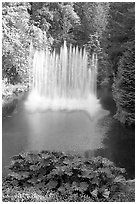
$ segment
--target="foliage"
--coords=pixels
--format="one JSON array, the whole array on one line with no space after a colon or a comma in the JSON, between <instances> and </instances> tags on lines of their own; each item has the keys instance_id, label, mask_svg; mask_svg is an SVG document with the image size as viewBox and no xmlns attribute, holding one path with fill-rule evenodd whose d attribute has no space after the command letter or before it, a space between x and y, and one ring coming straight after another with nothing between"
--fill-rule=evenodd
<instances>
[{"instance_id":1,"label":"foliage","mask_svg":"<svg viewBox=\"0 0 137 204\"><path fill-rule=\"evenodd\" d=\"M2 52L2 64L3 78L7 78L9 82L13 84L17 82L21 82L23 76L27 76L27 59L28 53L29 37L27 33L29 29L29 16L27 10L29 6L29 4L27 3L3 2L2 7L2 13L3 17L2 22L2 29L3 33L2 44L3 47Z\"/></svg>"},{"instance_id":2,"label":"foliage","mask_svg":"<svg viewBox=\"0 0 137 204\"><path fill-rule=\"evenodd\" d=\"M117 108L117 112L115 116L115 118L119 119L122 123L131 125L135 123L135 51L134 42L131 42L126 44L125 51L119 61L119 64L117 74L114 81L113 88L113 92L114 98L116 102Z\"/></svg>"},{"instance_id":3,"label":"foliage","mask_svg":"<svg viewBox=\"0 0 137 204\"><path fill-rule=\"evenodd\" d=\"M89 57L91 57L93 52L97 53L98 55L98 66L97 81L97 85L99 86L105 84L103 85L108 85L109 81L109 78L111 74L111 68L109 64L108 57L108 55L105 50L104 42L109 15L108 16L109 10L109 3L101 2L87 3L88 9L89 14L87 16L90 27L91 30L89 30L87 46L86 45L89 55ZM86 15L87 14L87 10L85 10ZM91 26L92 23L92 28Z\"/></svg>"},{"instance_id":4,"label":"foliage","mask_svg":"<svg viewBox=\"0 0 137 204\"><path fill-rule=\"evenodd\" d=\"M49 36L52 40L53 46L56 47L57 47L62 44L65 39L69 42L73 41L73 34L71 33L71 29L72 29L79 24L79 18L74 10L73 5L73 3L66 2L68 3L60 2L54 2L50 3L46 2L37 3L39 2L35 2L31 3L31 18L33 22L34 25L38 27L43 31L46 31L48 38Z\"/></svg>"},{"instance_id":5,"label":"foliage","mask_svg":"<svg viewBox=\"0 0 137 204\"><path fill-rule=\"evenodd\" d=\"M57 192L49 191L46 192L45 195L42 195L41 191L32 187L28 187L22 188L15 186L9 185L11 184L7 181L3 180L2 195L2 201L5 202L94 202L94 198L93 200L91 197L84 195L79 196L77 193L69 195L67 195L67 191L65 196L58 193ZM109 202L134 202L135 200L135 193L134 191L135 187L133 187L128 191L123 192L125 191L115 193L115 194L111 199L110 197Z\"/></svg>"},{"instance_id":6,"label":"foliage","mask_svg":"<svg viewBox=\"0 0 137 204\"><path fill-rule=\"evenodd\" d=\"M129 125L134 124L134 120L135 102L135 88L135 84L134 80L135 76L135 68L134 64L135 56L134 52L135 48L135 5L133 1L132 3L126 2L127 3L119 2L114 2L110 4L110 13L109 11L110 18L108 26L108 39L106 49L112 66L114 79L113 90L113 95L115 102L116 100L117 112L115 117L123 123Z\"/></svg>"},{"instance_id":7,"label":"foliage","mask_svg":"<svg viewBox=\"0 0 137 204\"><path fill-rule=\"evenodd\" d=\"M19 83L15 85L9 84L6 80L5 78L3 81L2 79L2 98L4 101L8 100L8 99L13 97L13 95L17 95L16 96L20 93L22 93L26 91L27 91L28 88L26 84Z\"/></svg>"},{"instance_id":8,"label":"foliage","mask_svg":"<svg viewBox=\"0 0 137 204\"><path fill-rule=\"evenodd\" d=\"M45 33L31 23L30 18L28 11L30 8L30 4L26 2L3 2L2 7L2 29L3 33L2 42L2 69L3 79L7 79L8 83L14 84L21 83L28 83L29 81L29 75L30 71L29 62L30 43L33 42L34 46L43 46L43 41L47 46L47 37Z\"/></svg>"},{"instance_id":9,"label":"foliage","mask_svg":"<svg viewBox=\"0 0 137 204\"><path fill-rule=\"evenodd\" d=\"M71 43L76 45L83 46L87 45L87 50L91 53L100 49L100 39L105 29L107 23L108 3L82 2L74 2L76 3L68 2L43 2L17 3L5 2L2 7L3 17L2 23L3 27L3 77L6 77L10 83L20 82L29 80L28 77L30 71L29 68L30 64L29 59L29 46L32 41L33 46L37 48L49 47L53 46L58 48L62 44L64 40L67 40L68 44Z\"/></svg>"},{"instance_id":10,"label":"foliage","mask_svg":"<svg viewBox=\"0 0 137 204\"><path fill-rule=\"evenodd\" d=\"M135 6L134 2L111 2L110 4L109 15L109 19L107 28L106 33L106 50L109 55L109 58L112 64L113 68L113 71L116 75L117 71L119 60L125 50L125 49L123 45L129 41L134 41L135 35Z\"/></svg>"},{"instance_id":11,"label":"foliage","mask_svg":"<svg viewBox=\"0 0 137 204\"><path fill-rule=\"evenodd\" d=\"M124 186L125 178L123 176L126 170L115 167L113 163L106 159L99 157L91 159L87 159L76 155L72 155L60 152L55 152L43 151L38 153L34 152L28 153L22 153L18 155L13 157L11 163L9 167L12 172L9 174L8 178L13 185L20 186L33 186L39 189L44 193L48 191L56 191L60 195L65 196L67 193L69 197L71 194L85 195L90 196L93 200L98 201L99 199L107 201L113 194Z\"/></svg>"},{"instance_id":12,"label":"foliage","mask_svg":"<svg viewBox=\"0 0 137 204\"><path fill-rule=\"evenodd\" d=\"M10 185L8 181L3 180L2 193L2 201L5 202L31 202L29 201L34 202L43 202L48 200L43 196L41 195L32 188L27 188L27 187L23 189L19 188L15 186Z\"/></svg>"}]
</instances>

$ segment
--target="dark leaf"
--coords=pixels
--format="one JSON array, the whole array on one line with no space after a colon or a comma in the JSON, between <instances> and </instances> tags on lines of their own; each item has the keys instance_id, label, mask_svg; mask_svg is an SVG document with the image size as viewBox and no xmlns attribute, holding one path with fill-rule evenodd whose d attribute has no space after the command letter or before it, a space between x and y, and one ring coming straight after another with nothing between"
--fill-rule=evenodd
<instances>
[{"instance_id":1,"label":"dark leaf","mask_svg":"<svg viewBox=\"0 0 137 204\"><path fill-rule=\"evenodd\" d=\"M46 186L48 189L52 189L57 188L55 187L59 184L58 183L56 180L52 180L47 183L49 184L46 184Z\"/></svg>"},{"instance_id":2,"label":"dark leaf","mask_svg":"<svg viewBox=\"0 0 137 204\"><path fill-rule=\"evenodd\" d=\"M18 186L19 184L17 180L13 180L12 183L13 186Z\"/></svg>"},{"instance_id":3,"label":"dark leaf","mask_svg":"<svg viewBox=\"0 0 137 204\"><path fill-rule=\"evenodd\" d=\"M35 188L40 189L44 188L45 186L45 182L43 182L35 184Z\"/></svg>"},{"instance_id":4,"label":"dark leaf","mask_svg":"<svg viewBox=\"0 0 137 204\"><path fill-rule=\"evenodd\" d=\"M93 183L91 184L96 184L96 186L99 186L99 178L95 177L96 178L93 178L91 182Z\"/></svg>"},{"instance_id":5,"label":"dark leaf","mask_svg":"<svg viewBox=\"0 0 137 204\"><path fill-rule=\"evenodd\" d=\"M80 188L84 191L86 191L88 189L89 185L87 182L80 182Z\"/></svg>"}]
</instances>

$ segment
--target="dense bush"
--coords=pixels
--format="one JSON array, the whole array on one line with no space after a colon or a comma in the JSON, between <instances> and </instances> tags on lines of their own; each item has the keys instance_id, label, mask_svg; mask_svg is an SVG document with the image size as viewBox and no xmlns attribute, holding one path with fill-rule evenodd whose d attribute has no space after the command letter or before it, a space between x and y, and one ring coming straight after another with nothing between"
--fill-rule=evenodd
<instances>
[{"instance_id":1,"label":"dense bush","mask_svg":"<svg viewBox=\"0 0 137 204\"><path fill-rule=\"evenodd\" d=\"M135 2L111 2L109 11L110 19L109 17L108 29L106 37L107 38L106 43L106 53L107 51L109 61L113 71L113 77L114 81L113 88L113 96L116 103L117 108L117 112L115 118L127 125L134 124L135 120L135 103L134 105L135 99L135 62Z\"/></svg>"},{"instance_id":2,"label":"dense bush","mask_svg":"<svg viewBox=\"0 0 137 204\"><path fill-rule=\"evenodd\" d=\"M2 5L2 32L3 36L2 37L2 70L3 78L6 78L10 83L15 84L22 81L23 78L24 82L27 78L28 69L28 61L29 43L30 39L29 32L30 27L29 22L29 15L27 11L28 7L29 7L29 3L19 2L20 3L12 2L3 2Z\"/></svg>"},{"instance_id":3,"label":"dense bush","mask_svg":"<svg viewBox=\"0 0 137 204\"><path fill-rule=\"evenodd\" d=\"M33 186L35 188L39 189L44 196L48 191L52 191L57 193L56 195L66 198L71 198L72 195L76 194L75 197L87 196L95 201L106 201L111 198L113 194L123 188L125 180L124 176L125 170L120 168L115 167L113 163L106 159L100 157L89 159L84 158L80 156L67 154L66 153L56 152L43 151L38 153L33 152L31 153L22 153L18 155L13 157L9 167L11 171L7 178L10 183L15 186L24 187L29 186L29 187Z\"/></svg>"},{"instance_id":4,"label":"dense bush","mask_svg":"<svg viewBox=\"0 0 137 204\"><path fill-rule=\"evenodd\" d=\"M116 118L122 122L122 123L132 125L130 124L135 124L135 49L134 40L133 42L127 43L125 50L119 62L119 64L117 74L114 81L113 88L113 93L114 99L116 103L117 107L117 112L115 116L115 118Z\"/></svg>"}]
</instances>

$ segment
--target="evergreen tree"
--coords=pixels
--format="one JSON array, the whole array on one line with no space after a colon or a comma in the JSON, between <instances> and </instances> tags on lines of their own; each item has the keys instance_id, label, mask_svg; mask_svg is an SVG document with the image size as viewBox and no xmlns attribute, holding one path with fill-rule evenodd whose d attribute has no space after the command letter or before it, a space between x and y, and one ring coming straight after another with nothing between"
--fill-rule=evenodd
<instances>
[{"instance_id":1,"label":"evergreen tree","mask_svg":"<svg viewBox=\"0 0 137 204\"><path fill-rule=\"evenodd\" d=\"M113 88L113 92L114 100L116 101L117 111L115 118L121 121L122 123L131 125L135 123L135 48L134 41L131 41L125 45L125 50L123 53L122 57L121 57L119 62L117 74L114 80Z\"/></svg>"},{"instance_id":2,"label":"evergreen tree","mask_svg":"<svg viewBox=\"0 0 137 204\"><path fill-rule=\"evenodd\" d=\"M115 117L123 123L131 125L132 124L134 124L135 112L134 114L135 108L135 67L134 63L135 57L135 5L136 4L127 2L123 3L123 2L118 3L114 2L116 3L111 3L110 10L110 18L109 22L108 43L107 48L110 61L112 65L113 73L114 77L113 92L113 96L116 103L117 109L117 111Z\"/></svg>"}]
</instances>

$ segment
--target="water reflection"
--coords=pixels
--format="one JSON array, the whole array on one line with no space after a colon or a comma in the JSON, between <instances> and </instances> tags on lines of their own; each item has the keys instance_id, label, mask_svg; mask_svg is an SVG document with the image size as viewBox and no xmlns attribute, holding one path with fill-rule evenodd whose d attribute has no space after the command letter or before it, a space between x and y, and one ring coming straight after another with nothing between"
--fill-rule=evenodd
<instances>
[{"instance_id":1,"label":"water reflection","mask_svg":"<svg viewBox=\"0 0 137 204\"><path fill-rule=\"evenodd\" d=\"M76 150L74 151L82 150L99 148L102 146L102 142L103 134L104 134L103 127L99 127L98 124L99 116L92 118L89 119L85 113L86 112L80 111L67 112L63 111L46 111L46 112L42 114L37 112L38 113L26 114L26 119L28 122L29 131L28 132L28 150L40 150L44 149L53 150L67 151L71 151ZM103 117L102 112L99 117Z\"/></svg>"},{"instance_id":2,"label":"water reflection","mask_svg":"<svg viewBox=\"0 0 137 204\"><path fill-rule=\"evenodd\" d=\"M132 127L130 127L130 128L123 125L119 122L113 119L112 120L110 127L109 125L109 130L106 132L106 136L103 141L104 144L109 148L109 152L111 152L112 156L112 162L113 160L117 167L118 166L126 168L127 174L128 172L128 177L133 178L134 178L135 174L135 129Z\"/></svg>"},{"instance_id":3,"label":"water reflection","mask_svg":"<svg viewBox=\"0 0 137 204\"><path fill-rule=\"evenodd\" d=\"M2 128L3 138L2 140L3 144L2 153L3 175L8 173L7 172L4 167L9 164L10 157L19 153L23 151L38 150L44 150L42 149L50 150L69 151L77 153L78 152L83 154L84 152L85 157L100 156L106 157L112 161L118 166L126 168L127 173L129 178L134 178L135 172L135 132L134 128L130 128L123 126L117 121L112 118L115 109L114 102L112 104L112 96L103 94L102 90L102 104L105 109L109 110L109 102L110 104L110 113L108 116L104 111L100 111L98 115L92 117L88 115L83 111L75 111L71 112L59 111L51 111L30 113L26 112L23 105L24 101L18 104L16 111L7 118L3 120Z\"/></svg>"}]
</instances>

